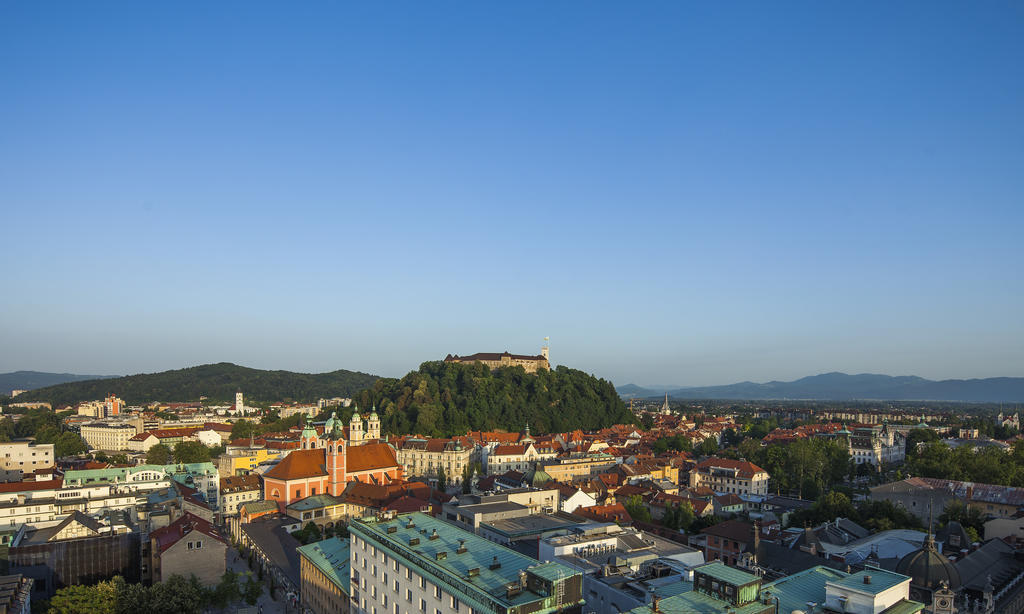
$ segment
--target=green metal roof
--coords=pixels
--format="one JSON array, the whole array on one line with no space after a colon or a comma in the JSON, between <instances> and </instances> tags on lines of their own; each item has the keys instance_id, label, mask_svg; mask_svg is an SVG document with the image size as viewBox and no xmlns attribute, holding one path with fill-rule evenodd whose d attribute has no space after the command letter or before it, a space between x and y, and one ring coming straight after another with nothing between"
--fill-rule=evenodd
<instances>
[{"instance_id":1,"label":"green metal roof","mask_svg":"<svg viewBox=\"0 0 1024 614\"><path fill-rule=\"evenodd\" d=\"M925 604L907 599L904 599L883 611L882 614L915 614L924 610Z\"/></svg>"},{"instance_id":2,"label":"green metal roof","mask_svg":"<svg viewBox=\"0 0 1024 614\"><path fill-rule=\"evenodd\" d=\"M299 511L306 511L331 506L338 505L343 502L338 498L328 494L320 494L304 498L287 506L288 509Z\"/></svg>"},{"instance_id":3,"label":"green metal roof","mask_svg":"<svg viewBox=\"0 0 1024 614\"><path fill-rule=\"evenodd\" d=\"M203 463L179 464L158 465L146 464L129 467L115 467L104 469L80 470L72 470L65 472L64 482L81 482L82 484L115 482L126 482L129 476L145 471L154 471L163 473L170 476L177 474L204 475L214 475L218 471L211 461Z\"/></svg>"},{"instance_id":4,"label":"green metal roof","mask_svg":"<svg viewBox=\"0 0 1024 614\"><path fill-rule=\"evenodd\" d=\"M873 594L877 594L893 587L903 582L909 581L911 577L878 568L870 567L838 580L831 583L852 590ZM864 580L865 576L870 576L870 583L865 585Z\"/></svg>"},{"instance_id":5,"label":"green metal roof","mask_svg":"<svg viewBox=\"0 0 1024 614\"><path fill-rule=\"evenodd\" d=\"M486 593L488 598L508 608L552 598L525 591L511 597L506 594L506 585L518 579L519 572L523 570L548 581L582 575L570 567L554 562L540 564L534 559L426 514L416 512L399 515L392 519L363 518L349 523L350 531L361 538L385 544L392 554L417 568L424 575L436 577L448 583L457 583L471 597L478 594L473 589ZM486 602L481 600L479 609L489 610L494 609ZM552 607L536 610L539 614L556 609ZM418 544L410 544L411 539L419 539ZM477 570L472 577L468 573L471 569ZM464 547L466 551L458 554L459 547ZM411 520L414 526L407 528ZM499 564L492 570L493 563Z\"/></svg>"},{"instance_id":6,"label":"green metal roof","mask_svg":"<svg viewBox=\"0 0 1024 614\"><path fill-rule=\"evenodd\" d=\"M808 602L820 603L824 601L826 582L834 582L846 578L846 573L820 565L780 579L763 587L762 594L767 591L779 599L779 611L788 613L797 610L804 610Z\"/></svg>"},{"instance_id":7,"label":"green metal roof","mask_svg":"<svg viewBox=\"0 0 1024 614\"><path fill-rule=\"evenodd\" d=\"M760 581L758 577L735 568L726 565L720 562L716 561L693 568L694 573L701 573L729 584L740 586Z\"/></svg>"},{"instance_id":8,"label":"green metal roof","mask_svg":"<svg viewBox=\"0 0 1024 614\"><path fill-rule=\"evenodd\" d=\"M308 560L322 572L328 579L342 590L346 595L350 595L350 572L349 568L350 546L348 540L343 540L337 537L333 537L325 540L296 548L298 553Z\"/></svg>"},{"instance_id":9,"label":"green metal roof","mask_svg":"<svg viewBox=\"0 0 1024 614\"><path fill-rule=\"evenodd\" d=\"M239 508L240 511L244 511L248 513L256 513L268 511L277 511L278 507L277 503L274 501L260 500L262 501L252 501L243 503Z\"/></svg>"},{"instance_id":10,"label":"green metal roof","mask_svg":"<svg viewBox=\"0 0 1024 614\"><path fill-rule=\"evenodd\" d=\"M660 600L657 611L663 614L724 614L728 612L735 614L775 614L775 604L766 605L756 601L740 607L736 607L729 603L697 591L691 591ZM654 611L650 605L645 605L630 610L630 614L650 614Z\"/></svg>"}]
</instances>

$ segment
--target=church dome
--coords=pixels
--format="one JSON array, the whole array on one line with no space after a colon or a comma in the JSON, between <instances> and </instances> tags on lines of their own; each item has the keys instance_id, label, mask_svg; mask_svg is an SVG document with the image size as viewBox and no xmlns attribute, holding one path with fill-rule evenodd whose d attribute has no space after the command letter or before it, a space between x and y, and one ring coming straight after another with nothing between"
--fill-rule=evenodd
<instances>
[{"instance_id":1,"label":"church dome","mask_svg":"<svg viewBox=\"0 0 1024 614\"><path fill-rule=\"evenodd\" d=\"M905 555L897 564L896 572L911 577L911 586L935 591L944 581L953 592L960 588L961 584L960 574L954 565L943 555L936 548L933 536L929 534L922 548Z\"/></svg>"}]
</instances>

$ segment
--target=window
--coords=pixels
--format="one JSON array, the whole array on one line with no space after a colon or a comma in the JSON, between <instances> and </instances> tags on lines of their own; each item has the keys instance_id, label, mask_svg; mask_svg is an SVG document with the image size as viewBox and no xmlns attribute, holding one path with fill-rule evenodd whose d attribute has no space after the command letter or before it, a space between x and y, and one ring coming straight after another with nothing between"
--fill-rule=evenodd
<instances>
[{"instance_id":1,"label":"window","mask_svg":"<svg viewBox=\"0 0 1024 614\"><path fill-rule=\"evenodd\" d=\"M426 589L426 581L424 577L420 576L419 579L419 585L421 589Z\"/></svg>"},{"instance_id":2,"label":"window","mask_svg":"<svg viewBox=\"0 0 1024 614\"><path fill-rule=\"evenodd\" d=\"M195 547L197 549L201 549L203 544L203 542L201 541L197 541Z\"/></svg>"},{"instance_id":3,"label":"window","mask_svg":"<svg viewBox=\"0 0 1024 614\"><path fill-rule=\"evenodd\" d=\"M452 596L451 597L451 603L450 601L451 608L453 612L459 612L459 601L454 595Z\"/></svg>"},{"instance_id":4,"label":"window","mask_svg":"<svg viewBox=\"0 0 1024 614\"><path fill-rule=\"evenodd\" d=\"M411 603L412 601L412 593L411 589L407 589L406 593L406 597L407 601Z\"/></svg>"},{"instance_id":5,"label":"window","mask_svg":"<svg viewBox=\"0 0 1024 614\"><path fill-rule=\"evenodd\" d=\"M435 598L440 600L442 597L442 593L441 589L439 585L435 585L434 588L434 594Z\"/></svg>"},{"instance_id":6,"label":"window","mask_svg":"<svg viewBox=\"0 0 1024 614\"><path fill-rule=\"evenodd\" d=\"M421 598L420 601L420 611L422 612L426 612L427 610L426 606L426 602L425 600Z\"/></svg>"}]
</instances>

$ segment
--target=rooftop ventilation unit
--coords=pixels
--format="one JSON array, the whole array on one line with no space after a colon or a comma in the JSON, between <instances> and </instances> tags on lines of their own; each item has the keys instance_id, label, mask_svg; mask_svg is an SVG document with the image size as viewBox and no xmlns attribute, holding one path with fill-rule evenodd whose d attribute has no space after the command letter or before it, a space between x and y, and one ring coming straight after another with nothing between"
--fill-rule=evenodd
<instances>
[{"instance_id":1,"label":"rooftop ventilation unit","mask_svg":"<svg viewBox=\"0 0 1024 614\"><path fill-rule=\"evenodd\" d=\"M409 545L411 546L415 546L419 545L420 541L419 537L414 537L409 540Z\"/></svg>"}]
</instances>

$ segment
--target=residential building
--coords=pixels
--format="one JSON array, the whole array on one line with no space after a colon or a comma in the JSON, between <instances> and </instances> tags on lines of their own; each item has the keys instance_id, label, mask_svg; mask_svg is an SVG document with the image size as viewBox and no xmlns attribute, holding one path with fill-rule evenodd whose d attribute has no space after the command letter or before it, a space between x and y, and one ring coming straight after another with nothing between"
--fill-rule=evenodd
<instances>
[{"instance_id":1,"label":"residential building","mask_svg":"<svg viewBox=\"0 0 1024 614\"><path fill-rule=\"evenodd\" d=\"M141 563L140 534L122 521L112 521L109 515L102 521L79 512L71 512L55 525L45 528L23 528L12 542L7 555L11 571L33 578L33 597L38 599L50 597L60 588L80 584L89 584L120 575L130 582L140 581Z\"/></svg>"},{"instance_id":2,"label":"residential building","mask_svg":"<svg viewBox=\"0 0 1024 614\"><path fill-rule=\"evenodd\" d=\"M705 486L720 494L730 493L742 495L767 495L769 478L768 472L756 465L747 461L727 459L712 457L697 464L689 473L689 484L690 488Z\"/></svg>"},{"instance_id":3,"label":"residential building","mask_svg":"<svg viewBox=\"0 0 1024 614\"><path fill-rule=\"evenodd\" d=\"M762 582L759 577L727 566L716 561L694 568L692 584L681 586L683 592L664 598L658 597L648 605L642 605L630 610L631 614L684 614L698 613L703 614L789 614L792 610L783 611L777 609L773 600L763 598L761 594Z\"/></svg>"},{"instance_id":4,"label":"residential building","mask_svg":"<svg viewBox=\"0 0 1024 614\"><path fill-rule=\"evenodd\" d=\"M486 470L489 475L500 474L511 470L524 471L532 467L533 463L541 459L541 455L532 443L518 444L497 445L490 447L486 455Z\"/></svg>"},{"instance_id":5,"label":"residential building","mask_svg":"<svg viewBox=\"0 0 1024 614\"><path fill-rule=\"evenodd\" d=\"M229 446L225 452L215 460L221 476L232 476L241 475L253 472L261 463L279 458L284 451L276 448L268 448L265 443L242 448Z\"/></svg>"},{"instance_id":6,"label":"residential building","mask_svg":"<svg viewBox=\"0 0 1024 614\"><path fill-rule=\"evenodd\" d=\"M116 452L129 450L129 440L137 434L138 430L133 425L120 422L95 422L82 425L80 431L82 437L91 449Z\"/></svg>"},{"instance_id":7,"label":"residential building","mask_svg":"<svg viewBox=\"0 0 1024 614\"><path fill-rule=\"evenodd\" d=\"M495 545L474 534L423 513L390 514L353 521L350 525L351 539L351 611L359 613L390 613L416 612L430 614L460 612L492 612L496 614L527 612L542 614L557 612L580 613L583 605L582 575L559 562L542 563L507 548Z\"/></svg>"},{"instance_id":8,"label":"residential building","mask_svg":"<svg viewBox=\"0 0 1024 614\"><path fill-rule=\"evenodd\" d=\"M0 470L18 470L24 473L31 473L39 469L48 469L54 467L54 444L38 444L33 440L17 440L0 444Z\"/></svg>"},{"instance_id":9,"label":"residential building","mask_svg":"<svg viewBox=\"0 0 1024 614\"><path fill-rule=\"evenodd\" d=\"M225 516L237 514L239 506L247 502L260 500L262 496L262 482L259 475L252 474L248 475L229 475L220 479L220 513Z\"/></svg>"},{"instance_id":10,"label":"residential building","mask_svg":"<svg viewBox=\"0 0 1024 614\"><path fill-rule=\"evenodd\" d=\"M535 514L556 512L559 505L559 491L552 488L542 489L523 489L503 491L499 494L473 495L460 495L457 499L444 504L442 509L444 518L468 531L477 531L482 524L512 518L519 518Z\"/></svg>"},{"instance_id":11,"label":"residential building","mask_svg":"<svg viewBox=\"0 0 1024 614\"><path fill-rule=\"evenodd\" d=\"M375 412L371 414L366 436L362 433L362 422L357 411L349 428L351 441L344 439L341 425L334 415L328 420L322 438L310 424L304 428L301 435L301 449L293 451L264 474L264 498L289 504L306 497L325 493L339 497L348 481L360 481L379 484L403 480L403 470L397 459L395 451L389 444L369 442L372 435L379 437L379 420Z\"/></svg>"},{"instance_id":12,"label":"residential building","mask_svg":"<svg viewBox=\"0 0 1024 614\"><path fill-rule=\"evenodd\" d=\"M450 355L445 356L444 362L469 363L479 362L491 369L519 366L525 369L529 373L534 373L540 370L550 370L549 353L549 347L543 346L539 355L522 355L512 354L507 351L500 353L478 353L466 356Z\"/></svg>"},{"instance_id":13,"label":"residential building","mask_svg":"<svg viewBox=\"0 0 1024 614\"><path fill-rule=\"evenodd\" d=\"M751 547L757 537L756 533L752 524L736 520L728 520L702 530L704 555L707 561L714 561L719 560L728 565L735 566L740 559L740 555Z\"/></svg>"},{"instance_id":14,"label":"residential building","mask_svg":"<svg viewBox=\"0 0 1024 614\"><path fill-rule=\"evenodd\" d=\"M175 575L189 576L194 575L204 586L212 586L218 583L226 568L227 542L209 522L190 513L186 513L169 525L149 533L152 576L153 582L162 582Z\"/></svg>"},{"instance_id":15,"label":"residential building","mask_svg":"<svg viewBox=\"0 0 1024 614\"><path fill-rule=\"evenodd\" d=\"M616 458L606 453L595 453L593 454L585 454L541 461L536 464L538 468L546 473L555 481L567 483L582 478L593 476L606 471L616 466Z\"/></svg>"},{"instance_id":16,"label":"residential building","mask_svg":"<svg viewBox=\"0 0 1024 614\"><path fill-rule=\"evenodd\" d=\"M922 520L927 521L931 513L939 513L952 501L959 501L979 511L983 518L1014 518L1024 507L1024 488L932 478L922 478L914 477L873 487L870 490L870 499L875 500L887 500L902 507Z\"/></svg>"},{"instance_id":17,"label":"residential building","mask_svg":"<svg viewBox=\"0 0 1024 614\"><path fill-rule=\"evenodd\" d=\"M442 469L449 484L461 484L465 469L478 460L480 455L475 443L469 437L456 437L449 439L414 437L406 437L393 442L396 449L398 463L403 466L406 477L419 477L438 478Z\"/></svg>"},{"instance_id":18,"label":"residential building","mask_svg":"<svg viewBox=\"0 0 1024 614\"><path fill-rule=\"evenodd\" d=\"M692 568L704 564L704 556L700 551L631 527L621 527L613 523L590 523L569 529L567 534L540 538L537 559L557 561L583 573L583 592L586 600L585 611L606 614L617 614L650 602L659 590L672 584L692 581Z\"/></svg>"},{"instance_id":19,"label":"residential building","mask_svg":"<svg viewBox=\"0 0 1024 614\"><path fill-rule=\"evenodd\" d=\"M313 614L347 614L350 606L350 541L335 537L328 539L296 548L300 558L301 602L304 610Z\"/></svg>"}]
</instances>

